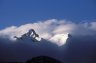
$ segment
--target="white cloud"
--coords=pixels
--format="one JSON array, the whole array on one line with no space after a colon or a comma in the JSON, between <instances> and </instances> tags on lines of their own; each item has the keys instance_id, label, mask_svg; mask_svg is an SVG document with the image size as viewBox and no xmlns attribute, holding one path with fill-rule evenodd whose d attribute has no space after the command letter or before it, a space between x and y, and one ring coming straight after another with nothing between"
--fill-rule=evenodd
<instances>
[{"instance_id":1,"label":"white cloud","mask_svg":"<svg viewBox=\"0 0 96 63\"><path fill-rule=\"evenodd\" d=\"M55 43L59 46L61 46L65 44L68 37L68 33L64 34L58 34L54 35L51 39L48 39L53 42L54 43Z\"/></svg>"},{"instance_id":2,"label":"white cloud","mask_svg":"<svg viewBox=\"0 0 96 63\"><path fill-rule=\"evenodd\" d=\"M34 29L40 36L40 37L44 38L48 40L53 39L54 36L60 34L65 34L66 36L66 33L70 33L74 35L85 35L94 34L96 31L96 22L92 22L88 23L87 22L83 23L79 23L77 24L73 22L64 20L60 20L53 19L49 20L48 20L35 23L31 23L22 25L18 27L16 26L11 26L6 28L2 30L0 30L0 36L3 37L10 38L11 39L15 39L12 37L16 36L20 37L21 35L25 33L30 29ZM57 39L59 38L54 38ZM56 43L57 45L57 42Z\"/></svg>"}]
</instances>

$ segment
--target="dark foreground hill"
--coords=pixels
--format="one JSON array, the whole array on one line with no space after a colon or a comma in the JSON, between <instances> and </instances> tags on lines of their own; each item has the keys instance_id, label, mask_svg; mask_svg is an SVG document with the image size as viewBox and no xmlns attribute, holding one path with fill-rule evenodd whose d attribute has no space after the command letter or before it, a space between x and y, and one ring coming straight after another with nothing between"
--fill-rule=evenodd
<instances>
[{"instance_id":1,"label":"dark foreground hill","mask_svg":"<svg viewBox=\"0 0 96 63\"><path fill-rule=\"evenodd\" d=\"M51 57L45 56L37 56L39 57L35 57L26 61L26 63L62 63L62 62L58 60Z\"/></svg>"},{"instance_id":2,"label":"dark foreground hill","mask_svg":"<svg viewBox=\"0 0 96 63\"><path fill-rule=\"evenodd\" d=\"M54 58L46 56L36 56L38 57L34 57L25 61L26 62L0 62L1 63L62 63L62 62Z\"/></svg>"}]
</instances>

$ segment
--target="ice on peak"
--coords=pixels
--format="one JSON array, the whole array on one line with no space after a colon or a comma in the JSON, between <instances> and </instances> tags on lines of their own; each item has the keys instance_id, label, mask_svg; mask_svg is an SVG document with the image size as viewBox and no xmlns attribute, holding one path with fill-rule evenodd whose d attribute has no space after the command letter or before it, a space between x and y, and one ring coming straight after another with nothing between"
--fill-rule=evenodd
<instances>
[{"instance_id":1,"label":"ice on peak","mask_svg":"<svg viewBox=\"0 0 96 63\"><path fill-rule=\"evenodd\" d=\"M57 34L53 36L50 40L51 41L56 44L60 46L64 45L66 42L69 37L70 39L71 34L69 33L65 33L63 34Z\"/></svg>"},{"instance_id":2,"label":"ice on peak","mask_svg":"<svg viewBox=\"0 0 96 63\"><path fill-rule=\"evenodd\" d=\"M30 29L28 32L22 35L20 36L22 37L18 37L14 36L15 39L16 37L16 40L24 40L28 39L34 41L40 41L41 40L39 36L35 31L34 29Z\"/></svg>"}]
</instances>

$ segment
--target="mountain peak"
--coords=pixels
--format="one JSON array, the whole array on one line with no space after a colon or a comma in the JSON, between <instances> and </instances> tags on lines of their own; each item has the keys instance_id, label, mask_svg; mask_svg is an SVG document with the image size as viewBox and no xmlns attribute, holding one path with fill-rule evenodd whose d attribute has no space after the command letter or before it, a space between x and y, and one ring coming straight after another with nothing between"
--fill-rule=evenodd
<instances>
[{"instance_id":1,"label":"mountain peak","mask_svg":"<svg viewBox=\"0 0 96 63\"><path fill-rule=\"evenodd\" d=\"M50 40L54 43L55 43L59 46L61 46L65 44L68 38L70 38L71 34L67 33L62 33L64 34L57 34L53 36Z\"/></svg>"},{"instance_id":2,"label":"mountain peak","mask_svg":"<svg viewBox=\"0 0 96 63\"><path fill-rule=\"evenodd\" d=\"M40 37L39 36L35 31L34 29L29 29L27 33L25 33L22 35L20 36L22 37L18 37L14 36L14 38L17 38L15 39L19 41L24 40L26 42L40 42L38 41L42 42ZM67 41L67 39L72 37L73 36L69 33L65 33L61 34L57 34L53 36L49 39L47 40L50 41L50 42L55 44L59 46L60 46L64 45ZM42 40L44 40L43 38ZM45 38L45 40L46 40L46 39Z\"/></svg>"},{"instance_id":3,"label":"mountain peak","mask_svg":"<svg viewBox=\"0 0 96 63\"><path fill-rule=\"evenodd\" d=\"M14 36L15 39L16 37L16 40L27 40L28 39L34 41L32 42L38 41L42 40L41 39L37 33L36 33L34 29L28 29L30 30L26 33L22 35L21 36L21 37Z\"/></svg>"}]
</instances>

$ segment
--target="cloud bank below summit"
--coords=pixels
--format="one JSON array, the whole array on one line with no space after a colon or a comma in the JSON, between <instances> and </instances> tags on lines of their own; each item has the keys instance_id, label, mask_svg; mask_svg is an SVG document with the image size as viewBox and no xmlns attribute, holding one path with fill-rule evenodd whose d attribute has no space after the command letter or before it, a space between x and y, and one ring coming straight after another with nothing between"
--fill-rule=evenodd
<instances>
[{"instance_id":1,"label":"cloud bank below summit","mask_svg":"<svg viewBox=\"0 0 96 63\"><path fill-rule=\"evenodd\" d=\"M0 36L3 38L8 38L12 40L14 40L14 38L12 37L16 36L20 37L21 35L25 33L30 29L34 29L36 32L36 33L40 35L40 37L45 39L48 40L54 41L55 39L55 43L61 45L59 44L64 44L68 37L67 33L68 34L69 33L73 35L95 35L96 33L96 22L85 22L81 23L83 22L76 24L78 23L71 22L73 21L60 20L54 19L50 19L52 20L40 21L39 21L35 23L30 23L19 26L11 26L4 29L0 30ZM65 34L66 38L65 39L60 42L62 43L58 43L58 42L60 39L58 38L62 37L62 34ZM56 37L59 36L61 37Z\"/></svg>"}]
</instances>

